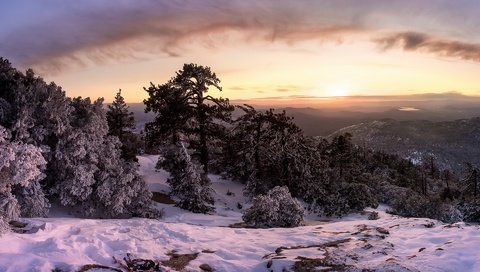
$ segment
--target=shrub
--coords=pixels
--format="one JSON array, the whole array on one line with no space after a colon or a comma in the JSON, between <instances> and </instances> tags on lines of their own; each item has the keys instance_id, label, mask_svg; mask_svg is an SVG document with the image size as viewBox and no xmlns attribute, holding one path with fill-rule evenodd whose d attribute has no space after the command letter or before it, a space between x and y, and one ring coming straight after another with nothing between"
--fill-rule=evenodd
<instances>
[{"instance_id":1,"label":"shrub","mask_svg":"<svg viewBox=\"0 0 480 272\"><path fill-rule=\"evenodd\" d=\"M252 207L246 210L242 218L247 225L255 227L295 227L300 225L303 219L304 214L304 210L301 204L295 199L291 195L287 187L283 186L281 187L277 186L269 191L266 195L260 195L254 198Z\"/></svg>"},{"instance_id":2,"label":"shrub","mask_svg":"<svg viewBox=\"0 0 480 272\"><path fill-rule=\"evenodd\" d=\"M478 199L470 199L472 200L468 200L465 202L461 203L458 207L461 212L463 215L463 220L466 222L480 222L480 200Z\"/></svg>"},{"instance_id":3,"label":"shrub","mask_svg":"<svg viewBox=\"0 0 480 272\"><path fill-rule=\"evenodd\" d=\"M379 215L378 212L374 211L370 213L369 212L368 219L369 220L377 220L379 219Z\"/></svg>"},{"instance_id":4,"label":"shrub","mask_svg":"<svg viewBox=\"0 0 480 272\"><path fill-rule=\"evenodd\" d=\"M401 196L403 197L407 195L411 190L407 188L401 187L391 184L388 182L383 182L379 187L376 193L377 198L380 203L383 203L388 205L392 205L397 196Z\"/></svg>"},{"instance_id":5,"label":"shrub","mask_svg":"<svg viewBox=\"0 0 480 272\"><path fill-rule=\"evenodd\" d=\"M443 204L441 207L441 216L439 219L443 222L448 223L452 223L459 222L464 220L464 216L463 214L458 207L452 204Z\"/></svg>"},{"instance_id":6,"label":"shrub","mask_svg":"<svg viewBox=\"0 0 480 272\"><path fill-rule=\"evenodd\" d=\"M341 193L346 199L346 204L348 205L347 209L350 211L361 211L367 207L371 207L374 208L378 207L378 203L376 198L368 186L364 184L354 183L350 183L342 186Z\"/></svg>"},{"instance_id":7,"label":"shrub","mask_svg":"<svg viewBox=\"0 0 480 272\"><path fill-rule=\"evenodd\" d=\"M392 203L391 208L388 212L394 214L406 217L417 217L430 218L440 220L442 219L442 213L443 205L439 199L418 194L412 190L408 189L408 190L395 196Z\"/></svg>"}]
</instances>

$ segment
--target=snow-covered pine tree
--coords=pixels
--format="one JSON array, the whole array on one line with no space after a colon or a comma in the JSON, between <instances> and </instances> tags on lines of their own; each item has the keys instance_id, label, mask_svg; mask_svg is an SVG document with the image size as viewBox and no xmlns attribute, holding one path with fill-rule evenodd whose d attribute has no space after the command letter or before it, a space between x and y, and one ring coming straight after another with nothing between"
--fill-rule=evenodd
<instances>
[{"instance_id":1,"label":"snow-covered pine tree","mask_svg":"<svg viewBox=\"0 0 480 272\"><path fill-rule=\"evenodd\" d=\"M181 200L176 204L181 208L197 213L207 213L215 209L210 205L214 203L211 194L212 190L207 176L200 165L192 159L184 141L179 141L175 146L175 154L170 169L171 176L167 181L171 188L171 193L179 198Z\"/></svg>"},{"instance_id":2,"label":"snow-covered pine tree","mask_svg":"<svg viewBox=\"0 0 480 272\"><path fill-rule=\"evenodd\" d=\"M252 206L246 210L242 218L248 226L259 227L295 227L300 225L303 219L304 214L304 210L301 204L296 199L292 197L287 187L285 186L277 186L272 189L265 195L260 195L254 198Z\"/></svg>"},{"instance_id":3,"label":"snow-covered pine tree","mask_svg":"<svg viewBox=\"0 0 480 272\"><path fill-rule=\"evenodd\" d=\"M77 207L81 215L91 217L107 217L152 216L156 215L152 208L151 195L147 188L146 184L136 172L138 165L124 161L121 157L120 142L116 136L107 136L108 128L107 122L101 99L91 102L89 98L84 99L76 98L71 101L74 109L71 119L71 129L67 131L66 137L61 138L57 146L56 154L57 158L56 171L58 175L58 181L54 191L59 197L61 204L67 206Z\"/></svg>"},{"instance_id":4,"label":"snow-covered pine tree","mask_svg":"<svg viewBox=\"0 0 480 272\"><path fill-rule=\"evenodd\" d=\"M29 185L25 186L15 185L13 192L20 206L21 216L24 217L47 217L50 206L50 203L47 198L40 183L40 178L31 182ZM41 176L43 179L44 175Z\"/></svg>"},{"instance_id":5,"label":"snow-covered pine tree","mask_svg":"<svg viewBox=\"0 0 480 272\"><path fill-rule=\"evenodd\" d=\"M67 206L74 206L84 202L91 196L96 183L94 175L99 170L98 166L100 157L105 155L98 152L102 149L103 141L107 134L108 128L104 112L102 108L102 100L98 100L92 103L89 98L84 99L80 98L75 98L70 102L74 110L70 118L70 127L61 139L60 138L55 151L56 158L55 171L57 175L57 181L53 192L58 196L62 205ZM82 210L86 215L92 212L88 210Z\"/></svg>"},{"instance_id":6,"label":"snow-covered pine tree","mask_svg":"<svg viewBox=\"0 0 480 272\"><path fill-rule=\"evenodd\" d=\"M48 84L41 78L36 76L32 70L27 70L24 75L12 67L8 60L0 58L0 124L11 131L12 136L12 140L33 144L37 146L45 145L50 147L51 152L58 138L68 127L68 117L71 111L71 108L63 90L53 83Z\"/></svg>"},{"instance_id":7,"label":"snow-covered pine tree","mask_svg":"<svg viewBox=\"0 0 480 272\"><path fill-rule=\"evenodd\" d=\"M33 145L16 143L9 140L10 136L8 131L4 127L0 126L0 222L0 231L5 228L7 222L15 219L20 216L22 210L17 199L12 193L12 187L16 186L27 187L31 187L31 183L36 183L33 187L38 186L38 181L43 178L42 171L46 164L46 162L42 155L41 150ZM46 200L39 195L36 199L28 198L33 206L38 203L40 204L39 211L43 208L45 204L48 206ZM32 213L36 214L37 210ZM35 207L27 207L29 209Z\"/></svg>"},{"instance_id":8,"label":"snow-covered pine tree","mask_svg":"<svg viewBox=\"0 0 480 272\"><path fill-rule=\"evenodd\" d=\"M68 122L71 111L71 107L64 91L53 83L48 84L41 78L36 76L32 70L27 70L25 75L13 68L8 60L0 58L0 124L11 131L12 141L32 144L42 149L44 157L48 163L44 172L46 175L44 179L36 182L42 184L31 184L32 188L16 187L14 191L20 201L24 201L22 196L26 197L22 207L24 211L23 216L37 216L46 212L46 201L43 206L39 201L28 210L27 204L32 202L27 198L45 199L44 193L56 183L56 173L52 167L56 159L54 153L58 141L69 126ZM39 207L43 208L34 212Z\"/></svg>"},{"instance_id":9,"label":"snow-covered pine tree","mask_svg":"<svg viewBox=\"0 0 480 272\"><path fill-rule=\"evenodd\" d=\"M103 149L98 165L99 170L95 174L95 178L98 185L91 197L98 198L98 202L92 201L86 201L83 206L89 206L94 205L88 209L91 210L96 209L99 214L104 217L131 216L154 217L158 217L159 214L152 207L151 194L144 180L137 173L138 167L135 162L127 162L122 159L120 155L120 148L121 144L116 136L107 137L102 147Z\"/></svg>"},{"instance_id":10,"label":"snow-covered pine tree","mask_svg":"<svg viewBox=\"0 0 480 272\"><path fill-rule=\"evenodd\" d=\"M140 143L139 137L132 132L135 127L135 120L133 112L130 112L128 107L122 95L121 94L121 90L119 90L115 97L115 98L111 105L108 105L108 109L106 114L109 130L108 134L115 136L119 138L122 144L121 148L122 152L122 158L128 161L137 161L136 157Z\"/></svg>"},{"instance_id":11,"label":"snow-covered pine tree","mask_svg":"<svg viewBox=\"0 0 480 272\"><path fill-rule=\"evenodd\" d=\"M323 152L323 155L328 159L330 168L335 169L338 174L338 180L345 181L351 181L352 175L355 176L359 169L356 168L363 165L357 162L360 155L358 149L352 142L352 136L350 133L346 133L334 137L326 148Z\"/></svg>"}]
</instances>

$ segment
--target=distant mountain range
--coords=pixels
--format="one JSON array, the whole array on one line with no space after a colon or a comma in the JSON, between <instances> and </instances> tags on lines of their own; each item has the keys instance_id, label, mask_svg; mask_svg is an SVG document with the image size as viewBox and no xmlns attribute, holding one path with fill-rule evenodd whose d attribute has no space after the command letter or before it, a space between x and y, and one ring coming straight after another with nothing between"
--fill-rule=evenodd
<instances>
[{"instance_id":1,"label":"distant mountain range","mask_svg":"<svg viewBox=\"0 0 480 272\"><path fill-rule=\"evenodd\" d=\"M346 99L342 107L324 107L320 108L306 107L274 107L279 110L286 110L287 114L294 117L294 121L307 135L314 136L326 136L342 128L361 123L371 122L375 120L388 119L392 119L401 121L408 120L449 121L464 119L480 116L480 99L476 97L470 97L449 94L451 95L421 96L414 96L415 100L413 98L396 100L383 98L375 100L371 97L361 100L357 97ZM145 107L143 103L129 103L130 110L134 112L137 122L137 130L143 130L145 123L154 119L154 113L144 113ZM262 110L269 108L269 106L261 105L254 105L257 109ZM242 112L237 109L233 115L238 117ZM235 104L241 104L238 100Z\"/></svg>"},{"instance_id":2,"label":"distant mountain range","mask_svg":"<svg viewBox=\"0 0 480 272\"><path fill-rule=\"evenodd\" d=\"M480 165L480 118L474 118L480 115L480 98L466 96L456 93L447 93L443 94L429 94L394 97L357 97L347 98L335 107L326 105L322 108L302 107L276 107L279 111L284 110L294 118L294 122L304 131L306 135L315 136L331 137L339 133L348 132L352 134L355 143L374 149L398 154L405 158L409 158L416 162L427 156L434 156L441 168L450 168L456 171L461 171L463 162L467 161ZM130 103L130 109L135 115L137 123L137 131L143 130L146 123L154 119L154 113L144 113L144 103ZM268 109L268 105L253 105L259 110ZM240 115L241 111L237 109L234 113L234 117ZM242 101L232 101L233 104L241 104Z\"/></svg>"},{"instance_id":3,"label":"distant mountain range","mask_svg":"<svg viewBox=\"0 0 480 272\"><path fill-rule=\"evenodd\" d=\"M416 163L420 162L428 156L434 157L438 165L443 169L451 169L458 173L462 168L464 162L471 162L480 166L480 118L473 118L459 120L438 122L413 120L405 121L399 121L391 119L387 119L362 123L344 128L326 137L331 138L337 135L347 132L352 134L354 143L374 150L383 151L396 154L409 159Z\"/></svg>"}]
</instances>

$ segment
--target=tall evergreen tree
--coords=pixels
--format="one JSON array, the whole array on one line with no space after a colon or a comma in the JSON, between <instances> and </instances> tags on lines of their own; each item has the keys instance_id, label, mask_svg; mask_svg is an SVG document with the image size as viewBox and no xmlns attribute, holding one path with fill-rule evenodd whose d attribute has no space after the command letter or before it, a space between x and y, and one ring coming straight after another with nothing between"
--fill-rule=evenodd
<instances>
[{"instance_id":1,"label":"tall evergreen tree","mask_svg":"<svg viewBox=\"0 0 480 272\"><path fill-rule=\"evenodd\" d=\"M465 179L464 177L463 181L465 184L465 188L464 193L468 195L473 195L474 199L475 198L479 195L480 195L480 185L479 187L480 172L479 168L473 164L469 162L465 162Z\"/></svg>"},{"instance_id":2,"label":"tall evergreen tree","mask_svg":"<svg viewBox=\"0 0 480 272\"><path fill-rule=\"evenodd\" d=\"M121 139L124 134L132 132L135 127L135 120L133 112L129 112L129 108L125 102L124 98L121 94L121 88L117 93L111 105L108 105L108 109L106 114L109 127L109 134L116 136Z\"/></svg>"},{"instance_id":3,"label":"tall evergreen tree","mask_svg":"<svg viewBox=\"0 0 480 272\"><path fill-rule=\"evenodd\" d=\"M169 169L172 176L166 181L170 184L172 194L178 196L180 200L177 205L181 208L197 213L206 213L214 210L211 205L215 201L211 195L212 190L209 182L201 166L196 162L191 159L191 156L184 142L180 140L173 148L172 156Z\"/></svg>"},{"instance_id":4,"label":"tall evergreen tree","mask_svg":"<svg viewBox=\"0 0 480 272\"><path fill-rule=\"evenodd\" d=\"M138 149L139 144L138 143L139 141L138 136L133 133L133 129L135 129L135 120L133 112L130 112L128 107L121 93L121 88L117 93L113 102L111 105L108 105L108 109L106 114L109 130L108 134L118 137L122 143L121 150L122 148L122 156L125 160L130 161L137 161L136 157Z\"/></svg>"},{"instance_id":5,"label":"tall evergreen tree","mask_svg":"<svg viewBox=\"0 0 480 272\"><path fill-rule=\"evenodd\" d=\"M147 140L151 143L158 143L159 139L166 138L171 139L171 143L175 143L179 140L176 135L179 133L186 135L189 139L191 148L197 151L194 155L198 155L200 163L202 164L204 172L208 174L209 152L209 144L216 139L223 133L224 129L222 122L229 122L233 108L229 103L229 99L217 98L207 94L211 87L221 91L220 82L215 73L212 72L209 67L205 67L194 64L185 64L182 70L178 71L174 77L165 84L156 86L152 84L149 88L143 88L149 93L149 98L144 100L147 112L152 111L157 114L155 120L146 126Z\"/></svg>"},{"instance_id":6,"label":"tall evergreen tree","mask_svg":"<svg viewBox=\"0 0 480 272\"><path fill-rule=\"evenodd\" d=\"M346 133L337 136L333 138L330 144L324 152L324 153L329 159L330 167L337 169L341 179L345 179L345 175L348 175L347 170L354 164L356 157L360 155L353 144L351 139L353 137L350 133Z\"/></svg>"}]
</instances>

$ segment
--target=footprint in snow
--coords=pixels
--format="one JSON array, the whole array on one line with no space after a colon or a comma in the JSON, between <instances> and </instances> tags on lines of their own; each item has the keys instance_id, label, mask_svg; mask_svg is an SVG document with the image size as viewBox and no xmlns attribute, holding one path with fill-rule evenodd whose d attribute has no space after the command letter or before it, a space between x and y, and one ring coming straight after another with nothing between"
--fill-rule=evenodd
<instances>
[{"instance_id":1,"label":"footprint in snow","mask_svg":"<svg viewBox=\"0 0 480 272\"><path fill-rule=\"evenodd\" d=\"M120 228L118 229L118 233L126 233L130 232L130 228L126 227L128 228Z\"/></svg>"},{"instance_id":2,"label":"footprint in snow","mask_svg":"<svg viewBox=\"0 0 480 272\"><path fill-rule=\"evenodd\" d=\"M239 229L235 230L235 233L238 234L247 234L247 231L243 230L240 230Z\"/></svg>"},{"instance_id":3,"label":"footprint in snow","mask_svg":"<svg viewBox=\"0 0 480 272\"><path fill-rule=\"evenodd\" d=\"M81 229L77 227L71 227L69 231L69 235L79 235L81 233Z\"/></svg>"}]
</instances>

